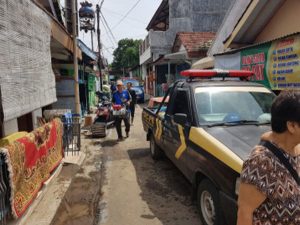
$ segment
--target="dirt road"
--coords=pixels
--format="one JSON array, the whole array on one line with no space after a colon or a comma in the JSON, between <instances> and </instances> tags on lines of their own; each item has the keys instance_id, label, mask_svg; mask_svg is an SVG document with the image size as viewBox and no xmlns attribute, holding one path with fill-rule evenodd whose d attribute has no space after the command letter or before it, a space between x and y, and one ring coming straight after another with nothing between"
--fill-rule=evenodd
<instances>
[{"instance_id":1,"label":"dirt road","mask_svg":"<svg viewBox=\"0 0 300 225\"><path fill-rule=\"evenodd\" d=\"M134 124L131 128L130 137L121 142L116 141L117 137L115 129L110 129L108 137L100 139L94 139L84 138L86 158L81 166L69 165L65 165L64 168L58 178L58 182L63 182L73 176L71 185L62 200L62 202L51 224L54 225L86 225L201 225L200 221L195 205L192 204L191 197L191 186L182 175L169 160L165 159L157 162L153 161L149 153L149 144L145 139L145 132L143 131L141 119L141 109L139 106L136 111L136 119Z\"/></svg>"},{"instance_id":2,"label":"dirt road","mask_svg":"<svg viewBox=\"0 0 300 225\"><path fill-rule=\"evenodd\" d=\"M70 164L65 164L61 173L58 177L57 183L62 183L66 180L72 179L71 184L64 196L53 220L52 221L51 225L93 225L98 223L99 217L98 205L101 195L101 185L103 176L102 173L104 170L102 167L102 154L99 139L86 138L82 138L83 144L87 148L82 150L86 153L86 158L81 166Z\"/></svg>"},{"instance_id":3,"label":"dirt road","mask_svg":"<svg viewBox=\"0 0 300 225\"><path fill-rule=\"evenodd\" d=\"M116 142L116 131L113 129L108 137L100 141L104 160L104 175L101 201L99 207L100 216L98 225L173 225L197 225L201 224L195 205L192 204L190 185L170 161L166 159L158 162L153 161L149 153L149 144L145 139L145 132L143 131L141 119L141 107L136 110L136 118L130 134L129 138L121 142Z\"/></svg>"}]
</instances>

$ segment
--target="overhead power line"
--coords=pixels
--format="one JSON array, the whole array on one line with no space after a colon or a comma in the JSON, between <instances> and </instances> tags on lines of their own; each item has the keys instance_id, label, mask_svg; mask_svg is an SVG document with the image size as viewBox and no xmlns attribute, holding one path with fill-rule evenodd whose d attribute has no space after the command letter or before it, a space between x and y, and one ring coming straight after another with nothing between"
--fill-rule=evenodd
<instances>
[{"instance_id":1,"label":"overhead power line","mask_svg":"<svg viewBox=\"0 0 300 225\"><path fill-rule=\"evenodd\" d=\"M117 41L110 28L107 22L107 21L104 16L102 12L100 12L103 19L104 20L101 20L104 26L105 29L106 27L106 32L110 34L112 38L116 45L117 43Z\"/></svg>"},{"instance_id":2,"label":"overhead power line","mask_svg":"<svg viewBox=\"0 0 300 225\"><path fill-rule=\"evenodd\" d=\"M107 11L112 14L118 15L119 17L123 17L126 15L122 14L121 14L115 11L113 11L104 7L102 8L106 11ZM126 17L126 19L131 20L135 22L141 23L141 24L146 25L148 24L144 22L144 21L136 19L137 18L130 17Z\"/></svg>"},{"instance_id":3,"label":"overhead power line","mask_svg":"<svg viewBox=\"0 0 300 225\"><path fill-rule=\"evenodd\" d=\"M119 21L117 24L112 27L112 30L116 28L119 24L123 22L124 20L133 10L139 3L140 2L142 1L140 0L138 0L129 10Z\"/></svg>"},{"instance_id":4,"label":"overhead power line","mask_svg":"<svg viewBox=\"0 0 300 225\"><path fill-rule=\"evenodd\" d=\"M108 34L107 39L109 39L112 45L115 46L115 43L112 38L111 38ZM109 35L109 32L105 25L104 26L104 22L102 21L101 21L103 25L107 35L108 33ZM103 44L103 43L102 42L102 44Z\"/></svg>"},{"instance_id":5,"label":"overhead power line","mask_svg":"<svg viewBox=\"0 0 300 225\"><path fill-rule=\"evenodd\" d=\"M112 55L114 54L108 49L114 49L114 47L106 47L106 46L102 44L104 50L111 54Z\"/></svg>"}]
</instances>

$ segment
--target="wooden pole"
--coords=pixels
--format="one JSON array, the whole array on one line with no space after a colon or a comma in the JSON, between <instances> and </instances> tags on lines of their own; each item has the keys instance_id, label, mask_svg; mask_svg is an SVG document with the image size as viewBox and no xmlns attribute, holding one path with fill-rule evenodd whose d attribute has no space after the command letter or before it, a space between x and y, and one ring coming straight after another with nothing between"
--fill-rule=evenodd
<instances>
[{"instance_id":1,"label":"wooden pole","mask_svg":"<svg viewBox=\"0 0 300 225\"><path fill-rule=\"evenodd\" d=\"M74 73L74 82L75 100L75 112L76 114L80 114L81 112L80 102L79 93L79 87L78 68L77 43L77 33L76 35L77 29L76 30L77 21L77 17L76 6L77 0L73 0L75 1L72 1L72 24L73 42L73 55Z\"/></svg>"},{"instance_id":2,"label":"wooden pole","mask_svg":"<svg viewBox=\"0 0 300 225\"><path fill-rule=\"evenodd\" d=\"M100 33L100 10L102 6L104 0L102 0L100 7L97 3L96 7L97 21L97 32L98 48L98 64L100 80L100 91L104 90L102 88L102 80L101 63L101 50Z\"/></svg>"}]
</instances>

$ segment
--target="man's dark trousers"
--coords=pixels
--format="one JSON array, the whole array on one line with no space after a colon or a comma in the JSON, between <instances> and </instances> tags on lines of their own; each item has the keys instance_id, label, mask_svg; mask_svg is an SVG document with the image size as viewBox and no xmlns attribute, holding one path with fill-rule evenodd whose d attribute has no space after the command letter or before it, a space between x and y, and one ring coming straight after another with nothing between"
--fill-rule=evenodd
<instances>
[{"instance_id":1,"label":"man's dark trousers","mask_svg":"<svg viewBox=\"0 0 300 225\"><path fill-rule=\"evenodd\" d=\"M126 135L126 137L128 133L129 135L130 128L129 117L127 114L126 117L116 117L115 120L115 124L118 136L119 139L123 137L122 134L122 132L121 125L123 119L125 124L125 129Z\"/></svg>"},{"instance_id":2,"label":"man's dark trousers","mask_svg":"<svg viewBox=\"0 0 300 225\"><path fill-rule=\"evenodd\" d=\"M131 122L133 122L133 120L135 113L135 103L131 102L130 105L129 110L130 108L131 116Z\"/></svg>"}]
</instances>

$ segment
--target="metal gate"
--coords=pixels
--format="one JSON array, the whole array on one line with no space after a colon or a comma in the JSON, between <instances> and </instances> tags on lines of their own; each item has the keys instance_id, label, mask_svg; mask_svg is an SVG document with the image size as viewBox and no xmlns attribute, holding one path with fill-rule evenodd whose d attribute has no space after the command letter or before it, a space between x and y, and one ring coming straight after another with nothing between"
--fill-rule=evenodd
<instances>
[{"instance_id":1,"label":"metal gate","mask_svg":"<svg viewBox=\"0 0 300 225\"><path fill-rule=\"evenodd\" d=\"M67 153L67 156L70 152L72 155L77 153L78 154L81 148L81 138L80 133L81 135L81 130L80 115L68 113L66 113L61 117L63 124L64 128L63 141L63 148L66 155Z\"/></svg>"}]
</instances>

